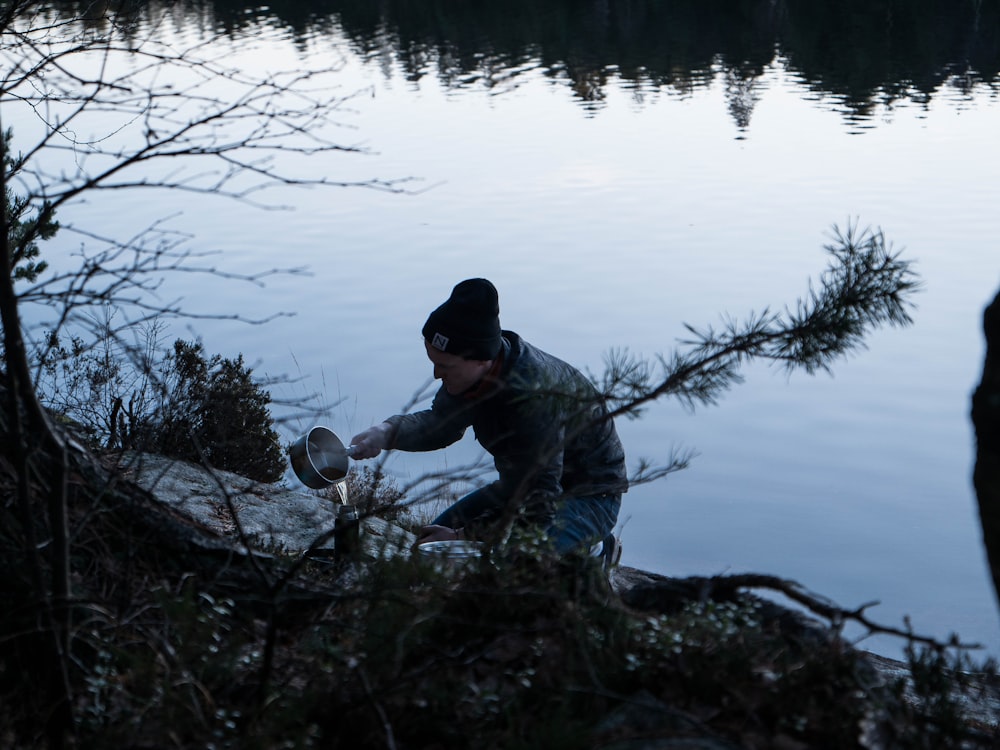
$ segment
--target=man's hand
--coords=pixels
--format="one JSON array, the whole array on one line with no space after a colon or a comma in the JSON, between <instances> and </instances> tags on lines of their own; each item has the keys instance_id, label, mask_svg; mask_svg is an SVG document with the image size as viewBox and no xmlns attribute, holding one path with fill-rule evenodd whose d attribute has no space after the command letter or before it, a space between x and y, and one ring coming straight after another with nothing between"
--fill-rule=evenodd
<instances>
[{"instance_id":1,"label":"man's hand","mask_svg":"<svg viewBox=\"0 0 1000 750\"><path fill-rule=\"evenodd\" d=\"M392 429L390 424L384 422L366 430L352 438L351 442L352 448L351 457L355 459L366 459L373 458L379 455L381 451L387 448Z\"/></svg>"},{"instance_id":2,"label":"man's hand","mask_svg":"<svg viewBox=\"0 0 1000 750\"><path fill-rule=\"evenodd\" d=\"M463 531L440 525L426 525L421 528L420 535L417 540L417 545L429 542L442 541L453 541L464 537Z\"/></svg>"}]
</instances>

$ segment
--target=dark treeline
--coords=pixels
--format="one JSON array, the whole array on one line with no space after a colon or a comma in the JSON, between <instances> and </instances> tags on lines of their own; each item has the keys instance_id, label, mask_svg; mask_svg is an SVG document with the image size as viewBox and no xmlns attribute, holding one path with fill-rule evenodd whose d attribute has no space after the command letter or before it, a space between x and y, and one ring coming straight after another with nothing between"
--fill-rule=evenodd
<instances>
[{"instance_id":1,"label":"dark treeline","mask_svg":"<svg viewBox=\"0 0 1000 750\"><path fill-rule=\"evenodd\" d=\"M413 79L433 73L452 86L506 84L527 63L571 84L585 102L601 100L605 79L612 74L647 87L667 86L682 91L702 85L720 68L737 80L750 81L779 56L817 94L835 97L849 112L863 117L873 106L901 99L928 101L943 85L962 90L982 85L995 89L1000 73L1000 0L508 0L496 3L456 3L451 0L276 0L265 7L229 0L189 0L178 4L218 29L236 31L268 15L305 40L335 25L343 29L359 53L371 56L392 55ZM85 3L60 3L78 12ZM153 3L132 2L138 10Z\"/></svg>"}]
</instances>

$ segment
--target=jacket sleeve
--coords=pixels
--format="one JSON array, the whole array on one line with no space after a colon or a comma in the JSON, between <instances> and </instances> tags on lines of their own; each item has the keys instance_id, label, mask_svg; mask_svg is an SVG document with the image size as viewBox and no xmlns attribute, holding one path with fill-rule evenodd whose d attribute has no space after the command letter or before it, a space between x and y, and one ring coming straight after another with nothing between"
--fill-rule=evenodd
<instances>
[{"instance_id":1,"label":"jacket sleeve","mask_svg":"<svg viewBox=\"0 0 1000 750\"><path fill-rule=\"evenodd\" d=\"M393 416L385 420L394 430L389 442L389 448L399 450L416 452L437 450L452 444L461 439L471 422L471 411L459 399L451 395L442 387L437 393L429 409L413 413Z\"/></svg>"}]
</instances>

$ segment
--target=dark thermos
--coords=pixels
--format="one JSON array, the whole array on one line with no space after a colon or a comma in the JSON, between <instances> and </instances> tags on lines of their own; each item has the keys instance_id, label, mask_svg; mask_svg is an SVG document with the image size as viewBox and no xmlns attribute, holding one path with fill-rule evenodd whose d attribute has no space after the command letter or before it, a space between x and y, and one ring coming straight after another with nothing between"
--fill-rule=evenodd
<instances>
[{"instance_id":1,"label":"dark thermos","mask_svg":"<svg viewBox=\"0 0 1000 750\"><path fill-rule=\"evenodd\" d=\"M354 561L359 558L361 548L360 537L360 522L357 507L353 505L341 505L335 521L334 538L334 550L336 560L340 562Z\"/></svg>"}]
</instances>

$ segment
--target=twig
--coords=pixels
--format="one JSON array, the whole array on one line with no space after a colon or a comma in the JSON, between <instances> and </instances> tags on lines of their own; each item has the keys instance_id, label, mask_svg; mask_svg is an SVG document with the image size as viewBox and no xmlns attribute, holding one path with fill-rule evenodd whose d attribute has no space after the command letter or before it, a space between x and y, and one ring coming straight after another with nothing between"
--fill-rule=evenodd
<instances>
[{"instance_id":1,"label":"twig","mask_svg":"<svg viewBox=\"0 0 1000 750\"><path fill-rule=\"evenodd\" d=\"M831 600L809 591L796 582L765 574L738 574L734 575L689 579L692 583L699 584L709 591L722 589L729 590L744 588L762 588L780 592L792 600L804 606L813 613L827 619L835 627L848 620L854 621L866 627L870 634L874 633L900 636L912 642L918 642L940 651L950 647L968 650L983 648L981 644L960 642L955 635L947 643L943 643L929 636L917 635L910 629L905 630L876 623L866 616L865 610L880 603L875 601L864 604L854 609L844 609Z\"/></svg>"},{"instance_id":2,"label":"twig","mask_svg":"<svg viewBox=\"0 0 1000 750\"><path fill-rule=\"evenodd\" d=\"M356 670L365 692L373 707L380 717L386 736L387 747L391 750L396 750L397 747L394 738L392 726L386 713L382 705L376 700L364 670L359 665Z\"/></svg>"}]
</instances>

